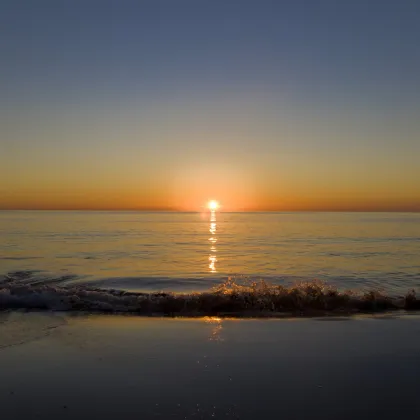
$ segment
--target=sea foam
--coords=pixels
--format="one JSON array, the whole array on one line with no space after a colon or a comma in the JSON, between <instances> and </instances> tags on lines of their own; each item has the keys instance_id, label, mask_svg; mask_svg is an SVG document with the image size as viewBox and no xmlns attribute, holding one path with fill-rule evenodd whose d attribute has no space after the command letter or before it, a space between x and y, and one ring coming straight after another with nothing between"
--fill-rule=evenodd
<instances>
[{"instance_id":1,"label":"sea foam","mask_svg":"<svg viewBox=\"0 0 420 420\"><path fill-rule=\"evenodd\" d=\"M46 279L35 278L31 272L14 272L4 276L0 281L0 310L15 309L94 312L105 313L133 313L148 316L230 316L251 317L284 316L301 316L368 313L402 310L420 310L420 302L414 290L410 291L404 296L390 296L377 290L359 291L342 291L321 281L300 282L290 286L273 285L264 281L246 282L239 283L237 279L229 278L223 283L205 292L189 293L158 292L148 293L138 293L112 289L93 288L86 285L62 285L69 276Z\"/></svg>"}]
</instances>

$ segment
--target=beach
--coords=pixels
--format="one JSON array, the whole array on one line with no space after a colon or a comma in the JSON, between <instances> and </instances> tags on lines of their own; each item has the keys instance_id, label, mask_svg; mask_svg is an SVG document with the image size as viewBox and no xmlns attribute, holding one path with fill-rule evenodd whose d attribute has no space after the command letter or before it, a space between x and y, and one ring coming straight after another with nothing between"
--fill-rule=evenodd
<instances>
[{"instance_id":1,"label":"beach","mask_svg":"<svg viewBox=\"0 0 420 420\"><path fill-rule=\"evenodd\" d=\"M415 418L420 415L420 407L416 400L420 384L420 323L418 314L403 315L389 314L372 316L257 320L222 319L217 317L191 318L153 318L119 315L96 315L13 311L0 314L0 403L2 415L8 419L59 419L88 418L113 419L118 418L161 419L307 419L368 419Z\"/></svg>"},{"instance_id":2,"label":"beach","mask_svg":"<svg viewBox=\"0 0 420 420\"><path fill-rule=\"evenodd\" d=\"M287 0L12 1L0 1L1 110L0 115L0 420L388 420L420 419L420 117L420 0L379 1Z\"/></svg>"}]
</instances>

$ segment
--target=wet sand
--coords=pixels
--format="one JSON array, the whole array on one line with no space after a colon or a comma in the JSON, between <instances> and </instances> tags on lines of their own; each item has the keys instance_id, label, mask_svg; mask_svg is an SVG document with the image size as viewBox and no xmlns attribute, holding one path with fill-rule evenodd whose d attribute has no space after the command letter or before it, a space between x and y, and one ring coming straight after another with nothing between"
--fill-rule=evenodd
<instances>
[{"instance_id":1,"label":"wet sand","mask_svg":"<svg viewBox=\"0 0 420 420\"><path fill-rule=\"evenodd\" d=\"M277 320L221 320L217 318L191 319L157 319L123 316L90 316L58 314L9 312L0 314L0 413L6 419L140 419L355 419L420 418L420 404L417 399L420 389L420 319L417 315L372 317Z\"/></svg>"}]
</instances>

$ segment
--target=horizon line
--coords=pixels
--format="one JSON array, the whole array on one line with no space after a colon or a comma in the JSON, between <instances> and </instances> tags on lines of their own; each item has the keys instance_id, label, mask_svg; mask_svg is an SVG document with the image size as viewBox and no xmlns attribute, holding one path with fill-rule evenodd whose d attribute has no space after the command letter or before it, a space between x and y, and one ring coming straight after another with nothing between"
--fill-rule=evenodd
<instances>
[{"instance_id":1,"label":"horizon line","mask_svg":"<svg viewBox=\"0 0 420 420\"><path fill-rule=\"evenodd\" d=\"M218 209L216 213L420 213L420 209L283 209L274 210L270 209L252 210L222 210ZM207 208L200 210L163 209L108 209L104 208L100 209L90 208L59 208L55 209L23 208L0 208L0 212L20 211L61 212L59 211L76 212L129 212L150 213L154 212L167 213L194 213L211 212Z\"/></svg>"}]
</instances>

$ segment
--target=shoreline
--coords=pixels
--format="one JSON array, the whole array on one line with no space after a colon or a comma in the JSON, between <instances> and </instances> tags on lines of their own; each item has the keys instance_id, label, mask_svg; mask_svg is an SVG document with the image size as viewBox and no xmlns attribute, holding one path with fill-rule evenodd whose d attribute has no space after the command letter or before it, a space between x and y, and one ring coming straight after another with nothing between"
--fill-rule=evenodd
<instances>
[{"instance_id":1,"label":"shoreline","mask_svg":"<svg viewBox=\"0 0 420 420\"><path fill-rule=\"evenodd\" d=\"M108 317L112 316L121 317L132 317L142 319L193 320L199 320L211 318L216 318L224 321L235 320L292 320L343 319L371 318L373 319L411 317L420 316L420 310L416 309L409 310L399 309L378 311L340 312L324 312L320 311L300 312L251 312L207 313L183 313L179 314L175 313L170 314L158 313L143 314L138 312L120 311L68 310L64 309L60 310L53 309L33 308L9 308L5 309L0 309L0 316L11 313L26 314L32 314L59 315L72 317L101 316Z\"/></svg>"},{"instance_id":2,"label":"shoreline","mask_svg":"<svg viewBox=\"0 0 420 420\"><path fill-rule=\"evenodd\" d=\"M225 282L205 292L185 293L161 292L144 293L112 289L93 288L86 286L61 286L54 284L57 280L51 279L48 284L38 279L34 281L31 277L31 273L18 272L3 276L0 280L0 310L17 309L97 313L125 313L145 316L194 317L210 316L252 318L283 317L346 316L360 314L395 312L404 311L408 312L420 310L420 302L415 290L408 291L405 296L390 296L378 290L356 291L341 291L336 287L321 281L298 282L290 286L271 284L265 281L239 283L230 278Z\"/></svg>"}]
</instances>

